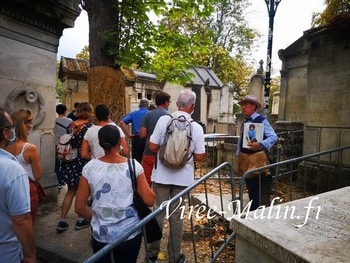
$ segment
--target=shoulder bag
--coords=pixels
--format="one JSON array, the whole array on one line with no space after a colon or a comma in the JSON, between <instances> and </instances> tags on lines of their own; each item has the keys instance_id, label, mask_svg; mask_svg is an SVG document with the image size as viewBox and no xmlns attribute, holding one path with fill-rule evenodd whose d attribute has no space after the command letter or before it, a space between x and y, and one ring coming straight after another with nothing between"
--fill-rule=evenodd
<instances>
[{"instance_id":1,"label":"shoulder bag","mask_svg":"<svg viewBox=\"0 0 350 263\"><path fill-rule=\"evenodd\" d=\"M39 200L39 204L41 204L45 202L46 202L47 198L47 195L44 189L40 183L39 181L34 181L30 179L29 179L36 187L37 192Z\"/></svg>"},{"instance_id":2,"label":"shoulder bag","mask_svg":"<svg viewBox=\"0 0 350 263\"><path fill-rule=\"evenodd\" d=\"M152 211L144 202L137 190L137 180L135 172L135 160L133 159L128 159L128 163L133 190L133 197L134 207L137 212L139 217L141 220L147 216L148 215L152 213ZM160 240L162 237L162 232L160 227L156 219L157 218L152 218L145 226L143 230L143 234L145 238L147 243L151 243Z\"/></svg>"}]
</instances>

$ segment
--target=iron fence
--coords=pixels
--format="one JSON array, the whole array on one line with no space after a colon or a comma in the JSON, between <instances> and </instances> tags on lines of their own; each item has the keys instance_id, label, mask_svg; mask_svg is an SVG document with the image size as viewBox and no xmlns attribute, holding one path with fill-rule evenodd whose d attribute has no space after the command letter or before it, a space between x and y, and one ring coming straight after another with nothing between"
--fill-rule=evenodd
<instances>
[{"instance_id":1,"label":"iron fence","mask_svg":"<svg viewBox=\"0 0 350 263\"><path fill-rule=\"evenodd\" d=\"M268 169L272 178L271 185L268 189L268 199L272 200L276 196L280 197L279 202L287 202L345 186L350 185L350 167L349 162L350 146L342 147L313 154L302 156L302 131L279 133L279 140L270 153L270 159L276 161L267 166L248 171L241 177L235 176L234 167L236 167L236 150L238 137L219 134L206 135L206 150L207 154L206 161L196 164L195 177L195 183L185 189L175 197L169 200L169 205L178 202L183 196L187 198L187 208L186 220L188 220L189 229L185 229L183 238L191 243L190 252L185 253L190 262L215 262L224 253L233 253L235 233L229 228L229 222L233 215L242 212L249 201L245 187L245 178L251 174L258 173L260 183L262 179L261 171ZM133 233L144 227L146 223L164 211L159 208L127 231L116 240L85 261L86 262L95 262L104 255L111 252L114 248L124 241ZM140 251L139 262L144 262L148 255L147 244L143 244L144 251ZM198 211L204 213L203 220L198 222ZM264 189L260 185L259 189L260 195L260 203ZM240 209L235 205L240 202ZM203 247L207 248L203 253ZM220 238L214 235L219 234Z\"/></svg>"},{"instance_id":2,"label":"iron fence","mask_svg":"<svg viewBox=\"0 0 350 263\"><path fill-rule=\"evenodd\" d=\"M207 218L205 233L207 248L209 248L204 251L210 262L214 262L220 255L225 248L230 245L235 235L232 231L227 231L229 227L225 218L226 204L237 197L234 190L233 172L233 168L230 163L226 162L221 164L204 176L200 178L192 185L188 187L168 201L168 206L180 201L181 198L187 197L187 213L186 218L189 222L190 228L189 232L192 245L190 249L191 253L186 255L191 257L190 262L202 262L203 255L200 255L199 248L203 246L203 242L199 244L198 236L194 234L197 231L195 221L199 217ZM145 226L145 224L158 215L165 212L164 208L160 207L145 218L128 230L116 240L103 248L84 262L89 263L96 262L109 252L112 262L114 262L112 250L128 238L132 234ZM224 229L219 243L213 239L213 234L217 228ZM232 181L228 184L221 180L221 174L224 170L226 177L228 171ZM205 216L208 212L208 207L213 207L213 201L216 205L217 209L212 209L209 217ZM148 253L147 248L147 244L144 244L145 251L144 256L147 258ZM212 185L209 179L215 176L215 185ZM218 194L217 198L212 195L214 190ZM146 258L140 258L140 262L144 262Z\"/></svg>"},{"instance_id":3,"label":"iron fence","mask_svg":"<svg viewBox=\"0 0 350 263\"><path fill-rule=\"evenodd\" d=\"M245 172L239 180L239 199L242 203L241 209L247 206L244 202L244 194L246 178L258 176L259 184L259 205L266 205L265 199L270 200L278 196L279 203L283 203L313 195L341 188L350 185L350 167L349 158L344 158L344 156L350 157L350 146L345 146L316 153L285 160ZM267 185L266 178L263 171L269 170L272 180L271 185Z\"/></svg>"}]
</instances>

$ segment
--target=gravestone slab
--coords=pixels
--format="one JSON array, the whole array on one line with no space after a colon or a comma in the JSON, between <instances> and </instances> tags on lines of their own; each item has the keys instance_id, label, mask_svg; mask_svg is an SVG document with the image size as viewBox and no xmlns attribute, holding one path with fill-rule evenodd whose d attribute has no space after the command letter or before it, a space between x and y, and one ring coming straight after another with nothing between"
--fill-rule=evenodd
<instances>
[{"instance_id":1,"label":"gravestone slab","mask_svg":"<svg viewBox=\"0 0 350 263\"><path fill-rule=\"evenodd\" d=\"M336 190L286 203L281 205L276 205L244 214L236 218L231 221L231 226L237 235L236 244L235 262L304 262L350 262L350 204L349 200L350 192L350 186Z\"/></svg>"}]
</instances>

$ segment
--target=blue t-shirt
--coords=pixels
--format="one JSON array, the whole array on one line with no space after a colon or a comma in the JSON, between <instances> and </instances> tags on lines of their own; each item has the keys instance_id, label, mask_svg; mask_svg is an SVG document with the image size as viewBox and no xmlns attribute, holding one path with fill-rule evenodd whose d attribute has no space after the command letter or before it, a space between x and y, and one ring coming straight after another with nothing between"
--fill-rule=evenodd
<instances>
[{"instance_id":1,"label":"blue t-shirt","mask_svg":"<svg viewBox=\"0 0 350 263\"><path fill-rule=\"evenodd\" d=\"M122 119L123 122L128 125L129 124L131 123L132 125L132 135L139 135L141 126L141 121L144 116L148 111L148 108L144 107L136 111L130 113L123 118Z\"/></svg>"},{"instance_id":2,"label":"blue t-shirt","mask_svg":"<svg viewBox=\"0 0 350 263\"><path fill-rule=\"evenodd\" d=\"M0 227L0 257L2 262L19 262L23 260L22 246L13 229L11 220L11 216L15 216L30 213L30 202L29 183L28 176L24 169L17 161L13 155L2 149L0 149Z\"/></svg>"}]
</instances>

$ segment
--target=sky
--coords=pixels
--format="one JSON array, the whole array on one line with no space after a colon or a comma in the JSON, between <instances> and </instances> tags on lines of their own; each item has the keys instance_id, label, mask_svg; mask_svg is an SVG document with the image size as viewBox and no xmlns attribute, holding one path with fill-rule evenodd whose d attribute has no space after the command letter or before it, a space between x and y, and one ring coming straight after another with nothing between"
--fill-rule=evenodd
<instances>
[{"instance_id":1,"label":"sky","mask_svg":"<svg viewBox=\"0 0 350 263\"><path fill-rule=\"evenodd\" d=\"M278 57L278 50L287 48L291 44L303 35L303 31L310 29L312 16L312 12L321 12L325 9L324 0L282 0L278 6L274 20L272 60L272 75L276 75L281 68L281 62ZM267 36L269 19L265 0L251 0L252 6L247 10L246 19L251 27L259 31L262 35L261 40L257 42L258 46L253 49L252 60L256 69L259 67L259 60L266 61L267 53ZM82 11L76 20L73 28L65 29L59 43L57 58L58 61L61 56L75 58L75 55L80 52L85 45L88 46L88 19L86 11ZM263 65L265 70L266 64Z\"/></svg>"}]
</instances>

